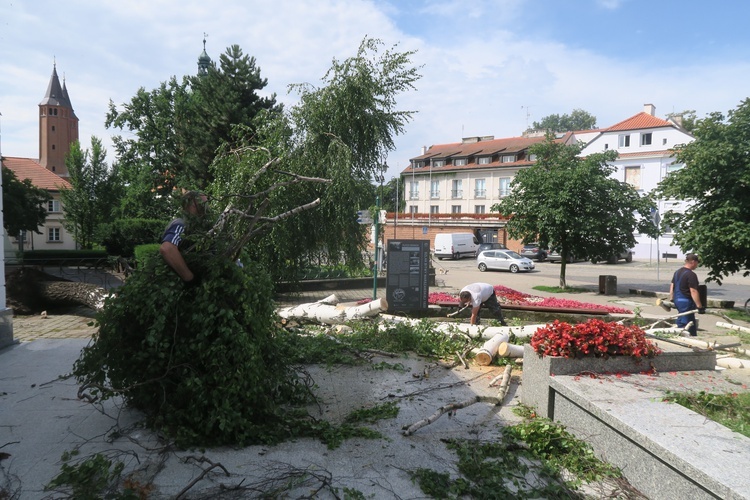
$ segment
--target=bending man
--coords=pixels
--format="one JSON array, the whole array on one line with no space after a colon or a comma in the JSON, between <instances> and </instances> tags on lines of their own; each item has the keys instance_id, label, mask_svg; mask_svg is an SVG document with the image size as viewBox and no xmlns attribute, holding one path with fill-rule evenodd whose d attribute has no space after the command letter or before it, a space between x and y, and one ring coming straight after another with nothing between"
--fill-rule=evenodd
<instances>
[{"instance_id":1,"label":"bending man","mask_svg":"<svg viewBox=\"0 0 750 500\"><path fill-rule=\"evenodd\" d=\"M472 306L470 325L478 325L480 321L480 310L482 306L487 307L493 314L503 327L508 325L504 322L502 311L497 299L493 285L485 283L473 283L464 287L459 294L459 299L462 306Z\"/></svg>"}]
</instances>

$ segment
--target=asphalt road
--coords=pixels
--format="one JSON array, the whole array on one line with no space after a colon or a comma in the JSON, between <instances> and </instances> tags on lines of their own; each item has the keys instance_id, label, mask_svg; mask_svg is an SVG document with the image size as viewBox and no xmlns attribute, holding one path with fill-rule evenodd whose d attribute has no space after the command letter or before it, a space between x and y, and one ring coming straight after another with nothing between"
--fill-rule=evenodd
<instances>
[{"instance_id":1,"label":"asphalt road","mask_svg":"<svg viewBox=\"0 0 750 500\"><path fill-rule=\"evenodd\" d=\"M679 261L660 262L658 268L655 262L636 260L630 263L622 261L616 264L580 262L566 264L566 286L589 288L593 291L599 290L599 275L616 275L618 294L625 295L631 289L637 289L658 292L668 292L672 275L683 263ZM561 263L535 262L535 270L528 272L520 272L515 274L505 271L488 271L483 273L478 270L474 259L465 258L458 260L432 260L438 272L437 278L445 280L448 286L459 286L460 282L468 283L479 281L498 283L523 291L539 285L559 286ZM707 285L709 297L713 299L734 301L736 306L742 306L750 297L750 276L746 277L739 275L730 276L719 285L714 282L704 282L709 272L700 266L696 271L700 281ZM441 269L448 270L447 274L441 275Z\"/></svg>"}]
</instances>

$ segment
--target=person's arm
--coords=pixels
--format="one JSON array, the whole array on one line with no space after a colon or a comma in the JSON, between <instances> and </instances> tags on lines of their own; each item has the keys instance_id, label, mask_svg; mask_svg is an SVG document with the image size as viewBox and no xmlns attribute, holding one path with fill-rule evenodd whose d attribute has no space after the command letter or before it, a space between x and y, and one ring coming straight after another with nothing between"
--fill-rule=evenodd
<instances>
[{"instance_id":1,"label":"person's arm","mask_svg":"<svg viewBox=\"0 0 750 500\"><path fill-rule=\"evenodd\" d=\"M690 291L692 299L698 309L701 309L705 306L701 304L699 292L697 288L690 288Z\"/></svg>"},{"instance_id":2,"label":"person's arm","mask_svg":"<svg viewBox=\"0 0 750 500\"><path fill-rule=\"evenodd\" d=\"M674 282L672 282L671 284L670 282L669 300L671 302L675 301L674 300Z\"/></svg>"},{"instance_id":3,"label":"person's arm","mask_svg":"<svg viewBox=\"0 0 750 500\"><path fill-rule=\"evenodd\" d=\"M477 307L473 307L472 310L470 324L472 325L476 325L477 323L477 319L480 309L481 306Z\"/></svg>"},{"instance_id":4,"label":"person's arm","mask_svg":"<svg viewBox=\"0 0 750 500\"><path fill-rule=\"evenodd\" d=\"M173 269L184 282L190 282L194 279L194 275L187 265L177 246L170 242L166 241L161 244L159 251L166 263Z\"/></svg>"}]
</instances>

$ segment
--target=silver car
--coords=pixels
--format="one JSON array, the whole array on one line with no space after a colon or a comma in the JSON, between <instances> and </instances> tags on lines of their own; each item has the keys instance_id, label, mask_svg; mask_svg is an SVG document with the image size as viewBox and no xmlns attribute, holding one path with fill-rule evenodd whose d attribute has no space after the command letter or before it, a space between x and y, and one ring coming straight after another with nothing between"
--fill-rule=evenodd
<instances>
[{"instance_id":1,"label":"silver car","mask_svg":"<svg viewBox=\"0 0 750 500\"><path fill-rule=\"evenodd\" d=\"M514 251L508 250L488 250L480 253L477 257L477 265L479 270L483 272L489 270L507 270L513 273L520 271L529 271L534 269L534 262L527 258L523 257Z\"/></svg>"}]
</instances>

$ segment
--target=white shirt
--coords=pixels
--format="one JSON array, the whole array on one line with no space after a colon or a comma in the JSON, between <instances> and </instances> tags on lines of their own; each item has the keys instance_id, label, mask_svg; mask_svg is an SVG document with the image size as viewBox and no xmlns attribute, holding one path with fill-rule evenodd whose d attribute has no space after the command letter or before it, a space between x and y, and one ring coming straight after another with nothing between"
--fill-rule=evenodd
<instances>
[{"instance_id":1,"label":"white shirt","mask_svg":"<svg viewBox=\"0 0 750 500\"><path fill-rule=\"evenodd\" d=\"M494 292L494 288L492 285L485 283L473 283L466 286L460 292L467 291L472 295L472 307L476 308L481 306L481 304L492 296Z\"/></svg>"}]
</instances>

